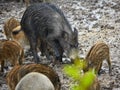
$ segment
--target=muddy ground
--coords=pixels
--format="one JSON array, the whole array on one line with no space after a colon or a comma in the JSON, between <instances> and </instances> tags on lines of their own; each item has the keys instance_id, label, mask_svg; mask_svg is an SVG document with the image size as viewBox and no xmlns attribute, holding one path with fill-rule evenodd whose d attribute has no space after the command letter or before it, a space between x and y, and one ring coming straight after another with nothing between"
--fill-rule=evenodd
<instances>
[{"instance_id":1,"label":"muddy ground","mask_svg":"<svg viewBox=\"0 0 120 90\"><path fill-rule=\"evenodd\" d=\"M98 76L101 86L102 90L120 90L120 0L56 0L55 2L51 2L59 6L63 11L66 17L69 21L72 26L72 28L76 27L79 31L79 55L83 57L86 55L88 51L95 42L99 41L103 41L108 44L110 48L110 52L112 67L112 74L113 75L109 76L108 71L108 66L106 62L103 63L102 71L100 76ZM21 5L21 3L14 2L10 2L4 3L0 2L0 38L6 38L1 32L3 29L3 25L6 20L13 16L19 20L21 20L22 15L26 8L24 4ZM66 78L62 71L63 65L59 66L61 67L54 67L54 68L59 75L61 80L62 86L62 90L69 90L69 84L70 82L68 78ZM0 90L8 90L8 88L6 84L1 84L1 83L5 83L5 77L4 79L1 75L0 77ZM26 59L28 60L31 58L27 57Z\"/></svg>"}]
</instances>

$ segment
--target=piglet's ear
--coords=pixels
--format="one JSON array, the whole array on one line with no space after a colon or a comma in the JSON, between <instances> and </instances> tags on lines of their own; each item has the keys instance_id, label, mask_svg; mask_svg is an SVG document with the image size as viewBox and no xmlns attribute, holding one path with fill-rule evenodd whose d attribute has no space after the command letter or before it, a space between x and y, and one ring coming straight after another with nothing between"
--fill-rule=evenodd
<instances>
[{"instance_id":1,"label":"piglet's ear","mask_svg":"<svg viewBox=\"0 0 120 90\"><path fill-rule=\"evenodd\" d=\"M18 26L12 30L12 34L15 35L19 33L21 30L22 32L21 27L22 26Z\"/></svg>"},{"instance_id":2,"label":"piglet's ear","mask_svg":"<svg viewBox=\"0 0 120 90\"><path fill-rule=\"evenodd\" d=\"M18 26L16 27L11 31L16 31L21 30L21 26Z\"/></svg>"}]
</instances>

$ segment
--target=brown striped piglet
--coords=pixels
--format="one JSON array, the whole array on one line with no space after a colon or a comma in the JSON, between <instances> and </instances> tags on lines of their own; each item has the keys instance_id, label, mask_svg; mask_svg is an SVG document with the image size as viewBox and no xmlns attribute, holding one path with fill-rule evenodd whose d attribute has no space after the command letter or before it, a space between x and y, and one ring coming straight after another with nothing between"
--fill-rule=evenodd
<instances>
[{"instance_id":1,"label":"brown striped piglet","mask_svg":"<svg viewBox=\"0 0 120 90\"><path fill-rule=\"evenodd\" d=\"M98 42L92 46L89 52L88 53L85 58L87 65L87 67L83 70L86 71L91 68L95 68L96 75L97 74L101 73L100 72L100 70L102 66L103 60L106 60L109 66L109 74L110 74L112 70L111 67L110 53L108 45L103 42L100 41Z\"/></svg>"},{"instance_id":2,"label":"brown striped piglet","mask_svg":"<svg viewBox=\"0 0 120 90\"><path fill-rule=\"evenodd\" d=\"M22 80L20 80L15 88L15 90L55 90L54 86L50 80L47 76L41 73L36 72L32 72L27 74L22 78L20 79Z\"/></svg>"},{"instance_id":3,"label":"brown striped piglet","mask_svg":"<svg viewBox=\"0 0 120 90\"><path fill-rule=\"evenodd\" d=\"M19 43L19 42L12 40L0 40L0 58L1 66L1 70L3 73L4 63L10 62L12 66L13 64L13 66L16 65L20 64L20 66L23 62L24 56L24 51L20 44Z\"/></svg>"},{"instance_id":4,"label":"brown striped piglet","mask_svg":"<svg viewBox=\"0 0 120 90\"><path fill-rule=\"evenodd\" d=\"M20 26L20 22L16 19L13 17L11 17L11 18L7 20L4 24L4 34L5 34L7 39L9 40L13 40L12 31L12 30L18 26Z\"/></svg>"},{"instance_id":5,"label":"brown striped piglet","mask_svg":"<svg viewBox=\"0 0 120 90\"><path fill-rule=\"evenodd\" d=\"M20 66L20 65L13 67L13 69L8 73L6 79L7 77L7 83L9 87L9 90L15 90L15 88L19 81L27 74L31 72L36 72L41 73L48 77L54 86L55 90L60 90L61 86L60 80L58 74L50 67L46 65L40 64L27 64L29 65L24 65Z\"/></svg>"}]
</instances>

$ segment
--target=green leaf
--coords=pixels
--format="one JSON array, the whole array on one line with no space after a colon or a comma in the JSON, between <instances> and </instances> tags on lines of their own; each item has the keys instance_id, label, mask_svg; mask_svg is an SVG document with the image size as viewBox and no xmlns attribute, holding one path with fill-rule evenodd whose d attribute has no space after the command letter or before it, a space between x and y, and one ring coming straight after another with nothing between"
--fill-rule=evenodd
<instances>
[{"instance_id":1,"label":"green leaf","mask_svg":"<svg viewBox=\"0 0 120 90\"><path fill-rule=\"evenodd\" d=\"M95 78L95 74L91 71L89 71L84 74L82 79L81 80L81 85L86 88L90 86L93 82Z\"/></svg>"},{"instance_id":2,"label":"green leaf","mask_svg":"<svg viewBox=\"0 0 120 90\"><path fill-rule=\"evenodd\" d=\"M84 60L77 58L74 60L74 65L78 68L82 70L85 65L86 64Z\"/></svg>"},{"instance_id":3,"label":"green leaf","mask_svg":"<svg viewBox=\"0 0 120 90\"><path fill-rule=\"evenodd\" d=\"M90 84L91 86L96 76L95 75L93 71L91 70L85 73L81 72L83 69L84 68L85 68L87 64L86 64L85 60L79 58L78 52L74 50L71 54L72 56L73 54L74 60L73 59L74 64L70 65L66 65L63 70L64 70L64 71L66 74L67 75L71 78L72 78L73 81L71 85L70 86L70 90L87 90L90 86Z\"/></svg>"},{"instance_id":4,"label":"green leaf","mask_svg":"<svg viewBox=\"0 0 120 90\"><path fill-rule=\"evenodd\" d=\"M67 75L76 80L77 79L80 77L80 71L73 65L68 65L64 67L64 71Z\"/></svg>"}]
</instances>

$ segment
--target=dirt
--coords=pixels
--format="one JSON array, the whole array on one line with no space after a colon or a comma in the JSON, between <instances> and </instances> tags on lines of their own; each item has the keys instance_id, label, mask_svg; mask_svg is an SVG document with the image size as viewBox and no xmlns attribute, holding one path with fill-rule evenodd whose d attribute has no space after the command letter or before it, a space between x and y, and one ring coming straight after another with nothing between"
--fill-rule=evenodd
<instances>
[{"instance_id":1,"label":"dirt","mask_svg":"<svg viewBox=\"0 0 120 90\"><path fill-rule=\"evenodd\" d=\"M85 57L85 56L93 44L97 42L98 41L103 41L108 44L110 48L110 52L112 67L112 73L110 76L108 73L108 66L106 62L104 62L102 68L101 73L98 77L102 90L120 90L120 0L56 0L55 2L51 2L59 6L63 11L66 17L69 21L72 26L72 28L76 27L78 29L79 33L79 54L81 57ZM26 8L24 4L19 3L15 2L6 2L4 3L0 2L0 38L7 38L3 35L2 31L3 29L3 25L6 20L13 16L19 20L20 21L23 14ZM64 74L62 70L62 69L64 65L58 66L54 67L54 68L60 77L62 85L62 89L60 90L69 90L70 83L70 79L67 78ZM5 78L4 79L1 75L0 77L0 90L8 90L8 86L6 85ZM30 55L29 54L26 58L27 61L31 61L32 56Z\"/></svg>"}]
</instances>

